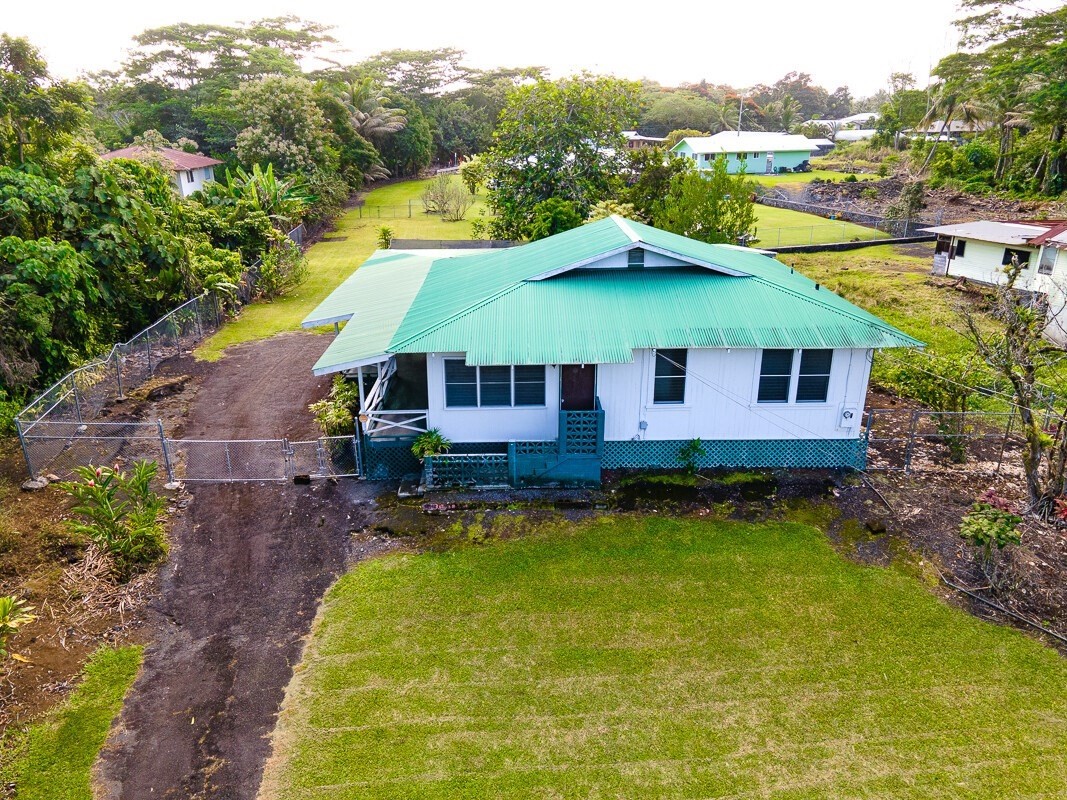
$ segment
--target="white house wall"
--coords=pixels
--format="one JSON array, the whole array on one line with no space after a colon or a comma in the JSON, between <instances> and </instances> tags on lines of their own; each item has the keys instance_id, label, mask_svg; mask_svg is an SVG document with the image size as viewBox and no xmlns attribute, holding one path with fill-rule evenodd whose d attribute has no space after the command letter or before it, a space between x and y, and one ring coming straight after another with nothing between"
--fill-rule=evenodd
<instances>
[{"instance_id":1,"label":"white house wall","mask_svg":"<svg viewBox=\"0 0 1067 800\"><path fill-rule=\"evenodd\" d=\"M949 262L947 276L962 277L979 282L994 285L1003 283L1006 279L1002 262L1005 250L1008 245L972 240L966 240L964 256L953 256ZM1034 248L1014 247L1031 253L1029 265L1020 276L1017 287L1021 289L1029 289L1037 270L1037 253ZM956 248L954 238L953 253Z\"/></svg>"},{"instance_id":2,"label":"white house wall","mask_svg":"<svg viewBox=\"0 0 1067 800\"><path fill-rule=\"evenodd\" d=\"M654 359L652 350L636 350L634 363L598 365L597 392L605 412L605 439L616 441L638 438L653 440L680 440L696 438L714 440L854 438L858 435L870 369L871 352L867 350L834 350L827 403L756 404L756 398L761 350L735 350L690 349L688 355L685 403L680 405L653 404ZM844 407L853 412L851 425L843 428L840 424Z\"/></svg>"},{"instance_id":3,"label":"white house wall","mask_svg":"<svg viewBox=\"0 0 1067 800\"><path fill-rule=\"evenodd\" d=\"M172 173L172 180L182 197L188 197L194 192L202 189L207 182L214 180L213 171L213 167L204 167L192 170L192 181L188 181L188 170L176 171Z\"/></svg>"},{"instance_id":4,"label":"white house wall","mask_svg":"<svg viewBox=\"0 0 1067 800\"><path fill-rule=\"evenodd\" d=\"M457 442L497 442L513 440L555 440L558 435L559 399L559 367L546 367L546 405L539 407L495 407L445 408L444 358L464 358L464 353L427 354L428 406L428 425L439 429L445 437Z\"/></svg>"},{"instance_id":5,"label":"white house wall","mask_svg":"<svg viewBox=\"0 0 1067 800\"><path fill-rule=\"evenodd\" d=\"M652 350L636 350L633 363L598 365L596 391L605 412L605 440L618 441L640 438L651 440L680 440L696 438L715 440L856 438L859 434L871 362L871 350L835 349L826 403L756 403L761 350L690 349L688 355L685 403L678 405L653 405L654 357ZM444 358L463 358L462 352L427 355L429 426L439 428L444 436L458 442L498 442L510 440L555 440L558 435L560 367L551 365L546 368L546 407L445 408ZM842 411L852 411L851 422L842 422Z\"/></svg>"}]
</instances>

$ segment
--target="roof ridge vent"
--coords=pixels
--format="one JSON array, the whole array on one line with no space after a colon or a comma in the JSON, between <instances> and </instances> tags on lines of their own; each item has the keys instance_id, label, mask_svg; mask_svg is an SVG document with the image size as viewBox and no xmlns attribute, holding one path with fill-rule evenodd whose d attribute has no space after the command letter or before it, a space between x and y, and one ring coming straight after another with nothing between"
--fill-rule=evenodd
<instances>
[{"instance_id":1,"label":"roof ridge vent","mask_svg":"<svg viewBox=\"0 0 1067 800\"><path fill-rule=\"evenodd\" d=\"M625 235L629 238L631 242L636 244L642 242L641 238L630 226L628 220L621 216L613 214L611 218Z\"/></svg>"}]
</instances>

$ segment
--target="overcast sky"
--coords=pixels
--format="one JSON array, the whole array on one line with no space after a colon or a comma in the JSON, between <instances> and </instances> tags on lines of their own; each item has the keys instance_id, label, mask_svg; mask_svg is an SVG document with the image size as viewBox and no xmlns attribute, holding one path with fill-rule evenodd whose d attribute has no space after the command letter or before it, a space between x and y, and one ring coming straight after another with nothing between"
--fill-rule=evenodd
<instances>
[{"instance_id":1,"label":"overcast sky","mask_svg":"<svg viewBox=\"0 0 1067 800\"><path fill-rule=\"evenodd\" d=\"M956 47L957 35L950 22L957 16L955 0L897 0L891 3L859 0L850 3L769 1L714 3L541 0L532 3L474 0L458 3L401 0L397 2L365 2L314 0L180 0L171 3L50 0L2 0L0 31L29 38L43 50L54 74L65 76L118 66L131 44L131 37L144 29L178 22L225 23L293 13L335 27L334 33L352 63L384 49L454 46L467 51L467 63L477 67L544 65L557 77L585 69L630 78L649 78L668 85L705 80L742 87L774 81L789 71L807 72L829 89L848 84L854 96L868 95L885 86L890 71L914 72L922 88L933 64Z\"/></svg>"}]
</instances>

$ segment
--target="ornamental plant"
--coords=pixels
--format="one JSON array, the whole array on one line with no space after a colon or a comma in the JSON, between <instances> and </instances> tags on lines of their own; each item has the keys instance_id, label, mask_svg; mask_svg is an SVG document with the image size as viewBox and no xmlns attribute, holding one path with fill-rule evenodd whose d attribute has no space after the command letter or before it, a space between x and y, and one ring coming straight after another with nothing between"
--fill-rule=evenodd
<instances>
[{"instance_id":1,"label":"ornamental plant","mask_svg":"<svg viewBox=\"0 0 1067 800\"><path fill-rule=\"evenodd\" d=\"M960 528L960 535L969 544L979 549L979 561L984 573L992 579L994 571L997 554L1007 546L1021 543L1021 537L1017 529L1022 520L1005 500L986 492L963 518Z\"/></svg>"},{"instance_id":2,"label":"ornamental plant","mask_svg":"<svg viewBox=\"0 0 1067 800\"><path fill-rule=\"evenodd\" d=\"M151 482L158 471L155 461L137 461L130 473L120 472L118 468L83 466L76 469L80 480L61 483L61 487L78 501L72 510L79 517L69 522L71 530L86 536L113 559L115 576L120 580L128 580L138 569L156 562L166 554L166 545L161 517L165 499L151 489Z\"/></svg>"},{"instance_id":3,"label":"ornamental plant","mask_svg":"<svg viewBox=\"0 0 1067 800\"><path fill-rule=\"evenodd\" d=\"M450 440L443 436L438 428L432 428L417 436L412 444L411 451L421 462L428 456L433 456L448 452L454 444Z\"/></svg>"},{"instance_id":4,"label":"ornamental plant","mask_svg":"<svg viewBox=\"0 0 1067 800\"><path fill-rule=\"evenodd\" d=\"M6 658L8 654L7 645L9 638L16 633L23 626L35 621L37 617L31 613L34 609L23 600L10 596L1 596L0 601L0 658Z\"/></svg>"}]
</instances>

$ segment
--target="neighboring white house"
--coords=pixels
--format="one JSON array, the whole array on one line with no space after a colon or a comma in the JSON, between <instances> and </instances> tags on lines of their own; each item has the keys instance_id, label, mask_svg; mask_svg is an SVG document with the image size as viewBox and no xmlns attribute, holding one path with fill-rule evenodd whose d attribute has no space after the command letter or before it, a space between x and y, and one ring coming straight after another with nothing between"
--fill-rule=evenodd
<instances>
[{"instance_id":1,"label":"neighboring white house","mask_svg":"<svg viewBox=\"0 0 1067 800\"><path fill-rule=\"evenodd\" d=\"M172 183L181 197L186 197L199 190L208 182L214 180L214 167L223 163L219 160L198 154L167 148L152 150L139 146L130 146L104 154L101 158L108 160L121 158L142 159L155 157L161 159L170 165Z\"/></svg>"},{"instance_id":2,"label":"neighboring white house","mask_svg":"<svg viewBox=\"0 0 1067 800\"><path fill-rule=\"evenodd\" d=\"M934 275L957 276L988 285L999 285L1006 281L1005 267L1016 261L1025 266L1014 285L1019 290L1039 293L1048 296L1050 325L1046 332L1050 338L1060 344L1067 342L1067 336L1061 328L1067 329L1067 314L1064 310L1067 296L1067 221L1009 222L980 220L971 222L922 229L937 235L933 268Z\"/></svg>"},{"instance_id":3,"label":"neighboring white house","mask_svg":"<svg viewBox=\"0 0 1067 800\"><path fill-rule=\"evenodd\" d=\"M925 128L921 127L915 129L914 133L919 137L924 137L927 141L938 139L942 141L961 141L964 135L977 133L989 129L993 124L983 121L969 122L961 120L951 120L946 124L944 120L935 120Z\"/></svg>"},{"instance_id":4,"label":"neighboring white house","mask_svg":"<svg viewBox=\"0 0 1067 800\"><path fill-rule=\"evenodd\" d=\"M615 216L530 244L494 251L378 251L302 322L305 328L347 322L314 367L316 375L343 372L359 381L364 454L372 478L416 470L408 450L417 432L434 427L456 444L451 456L427 462L436 473L481 459L508 471L507 482L518 485L552 482L598 483L601 468L681 466L681 447L699 437L704 454L696 460L705 467L863 467L866 449L861 420L874 348L917 347L920 343L768 256L746 248L705 244Z\"/></svg>"},{"instance_id":5,"label":"neighboring white house","mask_svg":"<svg viewBox=\"0 0 1067 800\"><path fill-rule=\"evenodd\" d=\"M729 173L738 173L744 164L745 174L771 174L783 171L792 171L806 164L819 147L814 141L804 136L782 133L724 131L708 137L687 137L672 148L670 152L692 159L699 170L710 170L718 157L725 156Z\"/></svg>"}]
</instances>

